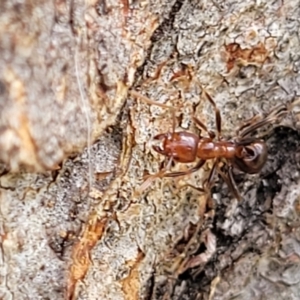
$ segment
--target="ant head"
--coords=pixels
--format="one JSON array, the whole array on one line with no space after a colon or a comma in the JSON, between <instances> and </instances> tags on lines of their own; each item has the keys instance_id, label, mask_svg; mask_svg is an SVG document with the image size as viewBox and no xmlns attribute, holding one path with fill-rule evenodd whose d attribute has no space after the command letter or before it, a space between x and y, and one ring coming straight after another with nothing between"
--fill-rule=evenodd
<instances>
[{"instance_id":1,"label":"ant head","mask_svg":"<svg viewBox=\"0 0 300 300\"><path fill-rule=\"evenodd\" d=\"M233 165L242 171L249 174L253 174L258 173L262 169L266 162L267 158L267 147L264 141L260 140L258 140L251 143L243 145L240 146L240 153L232 159L232 163L235 164Z\"/></svg>"},{"instance_id":2,"label":"ant head","mask_svg":"<svg viewBox=\"0 0 300 300\"><path fill-rule=\"evenodd\" d=\"M160 144L152 146L155 151L165 156L173 159L174 161L183 163L194 162L197 156L197 151L199 139L199 136L192 133L186 132L170 132L168 133L160 134L154 137L154 140Z\"/></svg>"},{"instance_id":3,"label":"ant head","mask_svg":"<svg viewBox=\"0 0 300 300\"><path fill-rule=\"evenodd\" d=\"M165 156L171 156L171 152L170 154L167 147L166 148L167 141L171 140L172 138L172 134L170 133L163 133L165 134L160 134L156 135L153 139L155 143L155 145L152 145L152 148L157 152Z\"/></svg>"}]
</instances>

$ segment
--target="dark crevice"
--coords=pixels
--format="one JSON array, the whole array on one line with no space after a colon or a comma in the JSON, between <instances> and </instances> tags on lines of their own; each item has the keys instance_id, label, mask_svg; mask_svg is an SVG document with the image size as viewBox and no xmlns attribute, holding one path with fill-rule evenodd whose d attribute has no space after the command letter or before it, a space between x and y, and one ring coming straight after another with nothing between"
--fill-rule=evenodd
<instances>
[{"instance_id":1,"label":"dark crevice","mask_svg":"<svg viewBox=\"0 0 300 300\"><path fill-rule=\"evenodd\" d=\"M154 32L150 40L151 40L151 46L148 48L146 57L143 64L138 68L137 69L136 76L139 77L143 72L143 71L150 60L150 56L152 52L153 47L156 43L158 41L163 37L170 34L169 33L173 30L173 25L175 18L176 15L180 10L185 0L177 0L172 7L169 14Z\"/></svg>"},{"instance_id":2,"label":"dark crevice","mask_svg":"<svg viewBox=\"0 0 300 300\"><path fill-rule=\"evenodd\" d=\"M237 236L231 236L230 232L224 232L221 226L227 220L226 213L227 207L222 200L217 203L215 209L215 217L210 225L211 231L216 237L217 245L216 252L205 266L187 270L177 278L170 294L170 299L204 299L202 295L209 293L211 282L216 276L229 271L234 261L238 261L245 253L252 253L256 255L260 255L266 251L268 243L272 243L267 228L270 226L266 216L271 214L273 208L272 201L283 188L282 181L289 177L292 182L297 179L293 178L299 169L300 165L296 158L300 148L300 134L296 131L290 128L281 126L274 129L265 140L268 147L268 160L264 168L249 189L256 189L256 193L252 197L256 198L254 202L244 200L239 203L239 217L245 219L246 224L241 233ZM225 190L221 179L219 179L216 186L213 187L212 192L221 193L221 199L227 198L232 199L229 189ZM247 180L247 175L241 174L236 174L235 178L239 187L243 188L243 181ZM181 285L185 282L185 287L184 296L179 298L176 295L176 291ZM204 244L199 244L199 248L195 255L205 252L206 248ZM257 239L265 235L265 246L256 243ZM222 256L224 256L228 264L222 265ZM163 287L156 292L167 292ZM162 297L157 297L158 294L163 295L158 293L154 299L162 299ZM249 192L244 190L244 194Z\"/></svg>"},{"instance_id":3,"label":"dark crevice","mask_svg":"<svg viewBox=\"0 0 300 300\"><path fill-rule=\"evenodd\" d=\"M155 31L152 36L151 39L152 44L154 44L161 39L162 36L164 36L173 30L173 25L175 18L177 14L180 10L185 0L177 0L172 7L171 11L170 11L169 15L161 24Z\"/></svg>"}]
</instances>

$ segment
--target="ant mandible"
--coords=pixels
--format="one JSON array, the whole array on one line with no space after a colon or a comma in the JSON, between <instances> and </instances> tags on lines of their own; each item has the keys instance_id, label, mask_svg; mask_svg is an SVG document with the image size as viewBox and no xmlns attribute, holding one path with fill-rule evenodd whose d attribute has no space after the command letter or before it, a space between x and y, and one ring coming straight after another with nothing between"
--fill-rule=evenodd
<instances>
[{"instance_id":1,"label":"ant mandible","mask_svg":"<svg viewBox=\"0 0 300 300\"><path fill-rule=\"evenodd\" d=\"M190 132L184 131L175 132L175 114L174 109L166 105L155 102L140 94L131 90L131 95L141 99L149 104L154 104L166 108L172 109L173 117L173 122L172 131L156 135L153 139L160 142L160 146L156 145L152 146L155 151L165 156L167 160L164 168L157 173L148 177L139 189L141 191L145 190L154 179L165 177L176 177L193 173L200 169L208 159L215 159L204 188L196 188L200 191L208 191L213 183L214 177L217 171L221 175L229 187L235 197L240 201L241 197L233 177L233 167L245 173L252 174L259 173L265 164L267 159L268 152L266 143L262 139L252 136L258 129L264 126L275 122L288 113L287 105L281 105L272 110L266 117L261 116L257 116L247 121L237 129L236 134L233 138L227 139L222 138L221 133L221 114L211 96L204 90L203 92L215 111L216 133L209 131L205 125L197 118L193 115L193 120L199 128L206 132L207 137L201 135L201 130L199 135ZM169 172L173 162L186 163L192 163L198 159L197 164L186 171L178 172ZM224 159L227 166L227 174L223 173L219 168L219 162Z\"/></svg>"}]
</instances>

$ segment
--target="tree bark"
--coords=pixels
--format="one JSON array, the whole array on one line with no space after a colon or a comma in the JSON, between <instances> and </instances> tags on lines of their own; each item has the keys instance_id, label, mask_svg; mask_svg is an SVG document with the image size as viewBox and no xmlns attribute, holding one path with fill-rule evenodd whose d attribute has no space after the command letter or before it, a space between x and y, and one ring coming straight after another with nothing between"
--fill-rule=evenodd
<instances>
[{"instance_id":1,"label":"tree bark","mask_svg":"<svg viewBox=\"0 0 300 300\"><path fill-rule=\"evenodd\" d=\"M299 235L299 150L300 140L296 102L300 92L299 25L300 7L298 1L123 1L27 1L3 1L0 5L0 152L1 170L0 185L1 299L276 299L299 299L300 252ZM212 167L210 160L196 173L180 177L156 179L147 186L143 185L145 175L158 173L164 158L152 149L151 142L156 134L171 132L173 121L171 109L154 104L158 102L175 108L176 129L200 134L191 117L196 116L211 130L215 130L215 111L203 92L209 93L220 110L222 119L222 138L235 138L235 130L248 119L266 115L282 103L290 109L290 114L257 133L267 142L268 160L262 171L254 176L235 171L234 176L243 200L238 202L222 178L216 175L214 185L209 194L201 193L191 186L201 188ZM193 165L177 164L171 170L182 171ZM152 103L135 96L130 89L148 97Z\"/></svg>"}]
</instances>

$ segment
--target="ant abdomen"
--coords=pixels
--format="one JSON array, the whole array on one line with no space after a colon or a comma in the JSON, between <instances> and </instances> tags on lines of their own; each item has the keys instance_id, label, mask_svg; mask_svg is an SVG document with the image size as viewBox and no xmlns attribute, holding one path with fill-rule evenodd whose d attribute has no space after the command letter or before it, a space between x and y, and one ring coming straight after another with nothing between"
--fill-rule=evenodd
<instances>
[{"instance_id":1,"label":"ant abdomen","mask_svg":"<svg viewBox=\"0 0 300 300\"><path fill-rule=\"evenodd\" d=\"M261 140L257 140L248 145L243 146L239 146L241 147L240 151L238 151L239 155L235 155L230 161L235 168L237 168L242 171L249 174L254 174L260 172L265 164L267 160L268 152L267 147L265 142Z\"/></svg>"}]
</instances>

